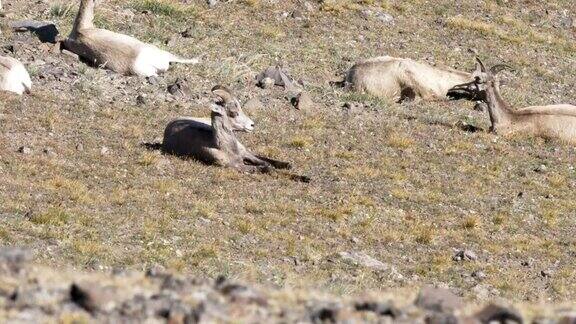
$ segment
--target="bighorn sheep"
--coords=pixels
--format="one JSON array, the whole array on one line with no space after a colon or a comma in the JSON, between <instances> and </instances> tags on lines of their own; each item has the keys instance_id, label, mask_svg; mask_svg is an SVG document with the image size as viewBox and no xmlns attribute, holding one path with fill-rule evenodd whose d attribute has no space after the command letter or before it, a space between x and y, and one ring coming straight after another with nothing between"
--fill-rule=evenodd
<instances>
[{"instance_id":1,"label":"bighorn sheep","mask_svg":"<svg viewBox=\"0 0 576 324\"><path fill-rule=\"evenodd\" d=\"M240 102L229 88L225 88L225 90L229 95L228 100L230 105L234 105L237 112L235 116L230 119L231 121L232 128L234 131L247 132L252 132L254 129L254 122L243 112L242 107ZM179 120L183 122L187 121L191 123L201 123L211 127L212 122L211 118L195 117L180 117L173 121Z\"/></svg>"},{"instance_id":2,"label":"bighorn sheep","mask_svg":"<svg viewBox=\"0 0 576 324\"><path fill-rule=\"evenodd\" d=\"M448 97L462 97L472 100L483 100L487 104L491 122L491 132L504 135L525 134L548 138L556 138L566 142L576 143L576 106L567 104L540 106L533 106L515 110L511 109L501 96L499 81L496 76L500 71L509 66L503 65L497 65L488 70L479 58L477 60L478 64L475 80L471 82L453 87L448 93Z\"/></svg>"},{"instance_id":3,"label":"bighorn sheep","mask_svg":"<svg viewBox=\"0 0 576 324\"><path fill-rule=\"evenodd\" d=\"M396 58L388 56L383 56L358 62L348 71L344 80L341 84L352 90L367 93L379 97L394 99L400 102L407 100L413 100L418 97L427 100L447 100L446 94L453 86L474 80L472 74L442 67L434 67L428 64L415 61L410 59Z\"/></svg>"},{"instance_id":4,"label":"bighorn sheep","mask_svg":"<svg viewBox=\"0 0 576 324\"><path fill-rule=\"evenodd\" d=\"M221 86L216 86L211 91L220 98L220 102L212 105L211 126L191 119L177 119L169 123L165 129L162 149L166 153L184 157L191 157L207 164L233 168L245 172L269 173L274 169L287 169L291 168L289 163L254 155L239 142L234 133L234 129L240 127L232 123L239 113L239 107L228 89ZM307 177L289 175L293 178L305 182L309 181Z\"/></svg>"},{"instance_id":5,"label":"bighorn sheep","mask_svg":"<svg viewBox=\"0 0 576 324\"><path fill-rule=\"evenodd\" d=\"M72 52L88 63L93 65L107 68L121 74L130 75L136 75L148 77L157 75L168 70L171 62L193 64L198 63L198 59L183 59L166 51L160 49L153 45L144 43L132 37L103 29L95 28L93 23L94 15L95 0L81 0L79 10L70 35L63 41L63 47Z\"/></svg>"},{"instance_id":6,"label":"bighorn sheep","mask_svg":"<svg viewBox=\"0 0 576 324\"><path fill-rule=\"evenodd\" d=\"M13 58L9 57L0 57L0 90L12 92L16 93L20 95L25 92L29 93L31 91L32 83L29 74L23 64L19 61Z\"/></svg>"}]
</instances>

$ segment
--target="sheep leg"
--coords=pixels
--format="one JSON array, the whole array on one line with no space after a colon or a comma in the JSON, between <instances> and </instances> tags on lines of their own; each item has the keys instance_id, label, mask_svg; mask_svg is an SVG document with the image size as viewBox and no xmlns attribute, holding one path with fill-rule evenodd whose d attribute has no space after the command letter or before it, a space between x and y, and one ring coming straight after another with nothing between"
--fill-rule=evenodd
<instances>
[{"instance_id":1,"label":"sheep leg","mask_svg":"<svg viewBox=\"0 0 576 324\"><path fill-rule=\"evenodd\" d=\"M275 168L278 169L290 169L293 167L292 166L289 162L285 162L268 158L264 156L258 155L256 155L257 158L266 162L270 164Z\"/></svg>"},{"instance_id":2,"label":"sheep leg","mask_svg":"<svg viewBox=\"0 0 576 324\"><path fill-rule=\"evenodd\" d=\"M273 170L272 169L270 165L254 165L238 164L236 165L230 166L242 172L249 173L269 173Z\"/></svg>"}]
</instances>

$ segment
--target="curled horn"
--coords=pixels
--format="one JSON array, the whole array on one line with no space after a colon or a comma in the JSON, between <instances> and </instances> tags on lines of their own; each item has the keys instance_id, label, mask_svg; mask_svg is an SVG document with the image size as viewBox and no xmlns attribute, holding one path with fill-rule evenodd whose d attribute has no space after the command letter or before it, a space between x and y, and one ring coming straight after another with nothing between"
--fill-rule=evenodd
<instances>
[{"instance_id":1,"label":"curled horn","mask_svg":"<svg viewBox=\"0 0 576 324\"><path fill-rule=\"evenodd\" d=\"M490 72L494 75L495 75L502 71L506 69L509 69L510 71L514 71L515 69L509 65L505 64L497 64L499 65L495 65L490 68Z\"/></svg>"},{"instance_id":2,"label":"curled horn","mask_svg":"<svg viewBox=\"0 0 576 324\"><path fill-rule=\"evenodd\" d=\"M483 62L481 61L479 57L476 57L476 60L478 64L479 64L481 68L481 72L485 72L487 71L485 66Z\"/></svg>"},{"instance_id":3,"label":"curled horn","mask_svg":"<svg viewBox=\"0 0 576 324\"><path fill-rule=\"evenodd\" d=\"M231 92L227 87L220 85L216 85L211 90L213 94L219 97L226 103L231 102L233 97L233 96Z\"/></svg>"}]
</instances>

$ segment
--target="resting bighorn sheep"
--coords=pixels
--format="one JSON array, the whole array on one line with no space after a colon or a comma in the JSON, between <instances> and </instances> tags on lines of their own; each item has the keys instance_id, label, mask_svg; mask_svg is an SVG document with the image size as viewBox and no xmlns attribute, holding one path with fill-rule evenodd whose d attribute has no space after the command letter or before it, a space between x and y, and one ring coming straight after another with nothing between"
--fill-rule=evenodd
<instances>
[{"instance_id":1,"label":"resting bighorn sheep","mask_svg":"<svg viewBox=\"0 0 576 324\"><path fill-rule=\"evenodd\" d=\"M496 76L500 71L509 66L503 65L495 65L488 71L480 59L477 59L478 65L475 80L471 82L453 87L447 94L451 97L464 97L470 100L483 100L487 104L491 122L491 132L504 135L523 134L532 135L545 138L556 138L566 142L576 143L576 106L567 104L540 106L533 106L515 110L511 109L501 96L499 81Z\"/></svg>"},{"instance_id":2,"label":"resting bighorn sheep","mask_svg":"<svg viewBox=\"0 0 576 324\"><path fill-rule=\"evenodd\" d=\"M221 87L229 94L228 100L230 105L234 105L237 112L235 116L230 119L233 131L248 132L252 132L254 129L254 122L243 112L241 104L234 94L230 89ZM193 117L180 117L173 122L180 121L184 122L187 121L191 123L201 123L206 125L210 127L212 123L211 118Z\"/></svg>"},{"instance_id":3,"label":"resting bighorn sheep","mask_svg":"<svg viewBox=\"0 0 576 324\"><path fill-rule=\"evenodd\" d=\"M472 74L442 67L436 67L409 59L383 56L358 62L347 73L343 85L352 90L367 93L379 97L393 99L399 102L421 98L425 100L447 100L446 95L449 89L456 85L474 80Z\"/></svg>"},{"instance_id":4,"label":"resting bighorn sheep","mask_svg":"<svg viewBox=\"0 0 576 324\"><path fill-rule=\"evenodd\" d=\"M211 91L220 98L220 102L211 105L211 126L191 119L177 119L169 123L165 130L162 148L165 153L172 154L183 157L191 157L207 164L233 168L245 172L270 173L273 168L280 169L287 169L291 168L289 163L275 160L253 154L239 142L234 133L234 128L239 129L238 125L233 124L239 113L239 107L228 89L221 86L216 86ZM303 181L307 181L306 177L294 176Z\"/></svg>"},{"instance_id":5,"label":"resting bighorn sheep","mask_svg":"<svg viewBox=\"0 0 576 324\"><path fill-rule=\"evenodd\" d=\"M32 83L29 74L23 64L19 61L13 58L9 57L0 57L0 90L12 92L16 93L20 95L25 92L29 93L31 91Z\"/></svg>"},{"instance_id":6,"label":"resting bighorn sheep","mask_svg":"<svg viewBox=\"0 0 576 324\"><path fill-rule=\"evenodd\" d=\"M70 34L63 44L64 48L76 54L86 62L93 65L107 68L121 74L130 75L136 75L148 77L157 75L168 70L171 62L194 64L198 63L198 59L183 59L166 51L160 49L153 45L144 43L132 37L103 29L95 28L93 23L94 15L95 0L81 0L79 10Z\"/></svg>"}]
</instances>

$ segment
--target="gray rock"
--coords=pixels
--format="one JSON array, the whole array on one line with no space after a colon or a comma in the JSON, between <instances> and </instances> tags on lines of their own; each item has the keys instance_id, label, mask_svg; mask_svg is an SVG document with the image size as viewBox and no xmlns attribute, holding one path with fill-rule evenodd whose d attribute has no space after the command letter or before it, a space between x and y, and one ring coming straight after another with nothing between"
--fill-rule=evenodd
<instances>
[{"instance_id":1,"label":"gray rock","mask_svg":"<svg viewBox=\"0 0 576 324\"><path fill-rule=\"evenodd\" d=\"M378 12L375 14L375 18L386 25L394 25L394 17L391 15L387 13L382 12Z\"/></svg>"},{"instance_id":2,"label":"gray rock","mask_svg":"<svg viewBox=\"0 0 576 324\"><path fill-rule=\"evenodd\" d=\"M301 110L308 110L314 107L314 103L308 93L304 91L301 92L291 99L291 102L296 109Z\"/></svg>"},{"instance_id":3,"label":"gray rock","mask_svg":"<svg viewBox=\"0 0 576 324\"><path fill-rule=\"evenodd\" d=\"M485 279L487 276L483 271L479 270L472 272L472 277L475 279L480 281Z\"/></svg>"},{"instance_id":4,"label":"gray rock","mask_svg":"<svg viewBox=\"0 0 576 324\"><path fill-rule=\"evenodd\" d=\"M462 308L463 304L461 298L457 296L447 289L430 287L424 287L420 292L414 304L419 307L427 310L439 312L444 313L453 312L458 309Z\"/></svg>"},{"instance_id":5,"label":"gray rock","mask_svg":"<svg viewBox=\"0 0 576 324\"><path fill-rule=\"evenodd\" d=\"M478 259L477 255L472 251L470 250L460 250L453 256L453 260L456 261L474 261Z\"/></svg>"},{"instance_id":6,"label":"gray rock","mask_svg":"<svg viewBox=\"0 0 576 324\"><path fill-rule=\"evenodd\" d=\"M267 77L266 77L259 81L260 88L261 86L263 89L267 89L272 88L275 84L275 80L271 78Z\"/></svg>"},{"instance_id":7,"label":"gray rock","mask_svg":"<svg viewBox=\"0 0 576 324\"><path fill-rule=\"evenodd\" d=\"M100 311L109 311L115 307L112 290L98 286L100 285L92 283L81 283L83 284L73 283L70 288L70 300L90 313L94 313Z\"/></svg>"},{"instance_id":8,"label":"gray rock","mask_svg":"<svg viewBox=\"0 0 576 324\"><path fill-rule=\"evenodd\" d=\"M18 151L19 153L27 155L32 153L32 152L31 148L30 148L26 146L22 146L18 148Z\"/></svg>"},{"instance_id":9,"label":"gray rock","mask_svg":"<svg viewBox=\"0 0 576 324\"><path fill-rule=\"evenodd\" d=\"M487 324L495 322L500 323L523 323L521 315L516 311L512 309L497 305L492 304L487 306L479 312L475 314L475 318L481 322Z\"/></svg>"},{"instance_id":10,"label":"gray rock","mask_svg":"<svg viewBox=\"0 0 576 324\"><path fill-rule=\"evenodd\" d=\"M219 2L219 0L207 0L207 3L210 8L212 8L216 6Z\"/></svg>"},{"instance_id":11,"label":"gray rock","mask_svg":"<svg viewBox=\"0 0 576 324\"><path fill-rule=\"evenodd\" d=\"M547 172L548 169L546 165L542 164L538 166L534 169L534 172L539 173L543 173Z\"/></svg>"}]
</instances>

